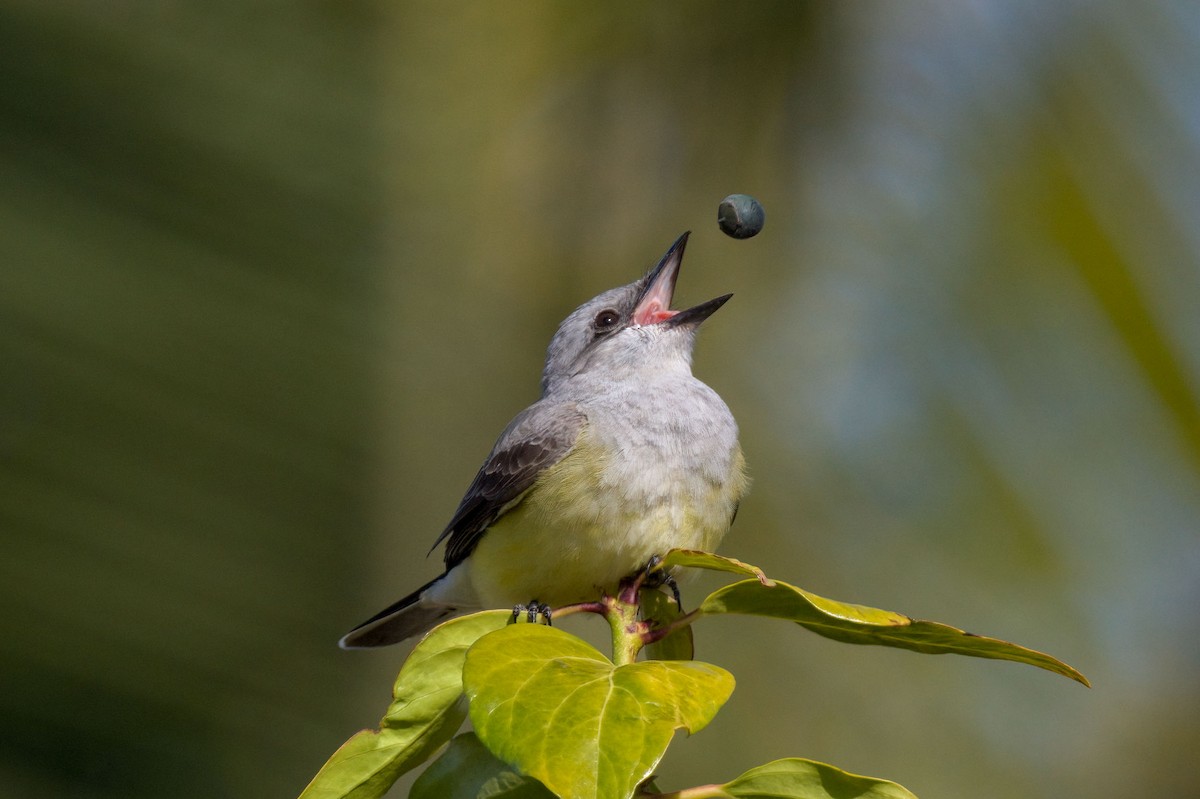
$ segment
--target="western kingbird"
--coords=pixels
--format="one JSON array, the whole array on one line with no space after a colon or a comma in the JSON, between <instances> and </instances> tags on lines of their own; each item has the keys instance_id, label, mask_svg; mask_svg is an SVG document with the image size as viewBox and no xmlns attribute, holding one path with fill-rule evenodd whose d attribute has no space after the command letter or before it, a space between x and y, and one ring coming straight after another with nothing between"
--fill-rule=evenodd
<instances>
[{"instance_id":1,"label":"western kingbird","mask_svg":"<svg viewBox=\"0 0 1200 799\"><path fill-rule=\"evenodd\" d=\"M731 525L748 482L734 418L718 394L691 374L692 355L697 327L733 295L726 295L681 311L669 310L688 234L684 233L649 273L633 283L604 292L576 309L562 322L548 347L539 400L516 416L500 436L435 545L445 540L445 573L350 631L339 643L342 648L374 647L400 642L463 610L533 603L555 606L596 599L645 566L652 558L674 548L715 549Z\"/></svg>"}]
</instances>

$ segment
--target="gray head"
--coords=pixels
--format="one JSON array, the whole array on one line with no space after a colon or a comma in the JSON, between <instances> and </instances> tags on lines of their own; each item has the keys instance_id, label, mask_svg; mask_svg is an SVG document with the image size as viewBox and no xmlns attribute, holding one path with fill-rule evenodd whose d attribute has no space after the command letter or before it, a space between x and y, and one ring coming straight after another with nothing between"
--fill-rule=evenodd
<instances>
[{"instance_id":1,"label":"gray head","mask_svg":"<svg viewBox=\"0 0 1200 799\"><path fill-rule=\"evenodd\" d=\"M543 396L567 378L596 368L617 371L642 368L661 369L680 367L689 370L696 328L732 296L728 294L682 311L671 311L670 306L689 232L684 232L653 269L637 281L605 292L578 307L561 323L548 348L542 383Z\"/></svg>"}]
</instances>

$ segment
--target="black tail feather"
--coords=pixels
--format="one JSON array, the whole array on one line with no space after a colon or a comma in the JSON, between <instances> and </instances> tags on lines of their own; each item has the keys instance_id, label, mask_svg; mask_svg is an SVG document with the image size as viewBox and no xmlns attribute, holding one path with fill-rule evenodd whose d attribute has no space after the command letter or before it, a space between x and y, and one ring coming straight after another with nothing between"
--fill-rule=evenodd
<instances>
[{"instance_id":1,"label":"black tail feather","mask_svg":"<svg viewBox=\"0 0 1200 799\"><path fill-rule=\"evenodd\" d=\"M442 620L455 614L458 609L444 605L424 605L420 604L421 596L446 575L442 575L384 609L351 630L339 642L339 646L344 649L372 648L398 643L408 638L425 632Z\"/></svg>"}]
</instances>

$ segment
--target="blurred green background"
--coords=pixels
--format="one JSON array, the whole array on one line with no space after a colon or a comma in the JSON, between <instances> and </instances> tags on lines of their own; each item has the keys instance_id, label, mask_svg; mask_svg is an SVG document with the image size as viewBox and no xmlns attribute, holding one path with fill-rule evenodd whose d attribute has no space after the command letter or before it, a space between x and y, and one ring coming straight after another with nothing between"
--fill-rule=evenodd
<instances>
[{"instance_id":1,"label":"blurred green background","mask_svg":"<svg viewBox=\"0 0 1200 799\"><path fill-rule=\"evenodd\" d=\"M737 413L756 484L722 550L821 594L931 618L1050 651L1088 674L1094 690L1018 665L847 646L766 620L715 620L699 629L699 655L733 670L740 687L709 730L674 745L661 769L664 788L724 780L771 758L802 755L900 782L922 797L1191 796L1200 772L1200 16L1194 3L693 3L77 2L9 0L0 4L0 660L0 795L7 797L292 797L343 740L379 719L406 648L347 654L333 644L347 628L438 572L427 551L502 425L535 397L543 350L558 320L585 298L640 275L683 229L693 229L679 302L738 295L705 329L695 369ZM738 243L716 230L716 202L731 191L754 193L768 209L764 234Z\"/></svg>"}]
</instances>

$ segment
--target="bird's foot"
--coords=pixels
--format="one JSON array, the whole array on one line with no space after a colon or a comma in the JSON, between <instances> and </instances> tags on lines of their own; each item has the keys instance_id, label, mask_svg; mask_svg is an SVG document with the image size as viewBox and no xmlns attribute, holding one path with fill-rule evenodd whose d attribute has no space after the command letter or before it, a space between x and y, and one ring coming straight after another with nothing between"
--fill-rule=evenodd
<instances>
[{"instance_id":1,"label":"bird's foot","mask_svg":"<svg viewBox=\"0 0 1200 799\"><path fill-rule=\"evenodd\" d=\"M676 580L670 572L659 568L663 559L660 555L654 555L649 560L641 572L634 577L633 584L636 590L643 588L655 589L665 586L669 588L678 608L682 612L681 594Z\"/></svg>"},{"instance_id":2,"label":"bird's foot","mask_svg":"<svg viewBox=\"0 0 1200 799\"><path fill-rule=\"evenodd\" d=\"M552 626L552 610L550 606L535 599L526 604L518 604L513 607L513 623L517 622L522 614L526 614L528 623L536 623L539 617L542 619L547 626Z\"/></svg>"}]
</instances>

